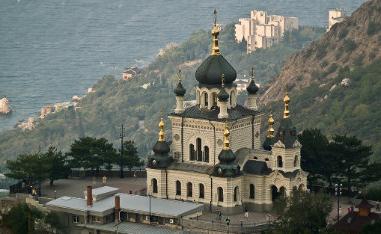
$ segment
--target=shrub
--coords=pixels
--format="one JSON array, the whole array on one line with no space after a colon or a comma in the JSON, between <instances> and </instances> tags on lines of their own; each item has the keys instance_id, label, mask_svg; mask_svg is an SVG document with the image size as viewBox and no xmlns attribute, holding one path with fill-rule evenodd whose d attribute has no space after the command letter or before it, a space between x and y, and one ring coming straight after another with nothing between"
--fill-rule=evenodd
<instances>
[{"instance_id":1,"label":"shrub","mask_svg":"<svg viewBox=\"0 0 381 234\"><path fill-rule=\"evenodd\" d=\"M370 200L381 201L381 188L377 187L372 187L374 188L369 188L367 192L366 193L366 198Z\"/></svg>"},{"instance_id":2,"label":"shrub","mask_svg":"<svg viewBox=\"0 0 381 234\"><path fill-rule=\"evenodd\" d=\"M371 36L377 33L377 32L381 30L381 25L377 23L373 22L369 22L367 32L368 35Z\"/></svg>"},{"instance_id":3,"label":"shrub","mask_svg":"<svg viewBox=\"0 0 381 234\"><path fill-rule=\"evenodd\" d=\"M345 40L344 41L344 50L347 52L352 52L355 48L356 50L357 45L353 40L349 39Z\"/></svg>"}]
</instances>

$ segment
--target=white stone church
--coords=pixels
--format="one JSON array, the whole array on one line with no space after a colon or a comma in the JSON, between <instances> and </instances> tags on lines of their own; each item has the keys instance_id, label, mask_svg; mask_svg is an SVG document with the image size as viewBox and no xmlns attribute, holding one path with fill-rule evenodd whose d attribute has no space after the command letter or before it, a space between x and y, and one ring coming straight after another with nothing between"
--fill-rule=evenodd
<instances>
[{"instance_id":1,"label":"white stone church","mask_svg":"<svg viewBox=\"0 0 381 234\"><path fill-rule=\"evenodd\" d=\"M273 200L282 195L286 196L295 188L305 189L307 181L307 173L300 168L300 154L301 146L297 139L297 132L292 123L288 107L290 100L287 94L284 99L285 109L277 133L273 128L274 120L270 114L268 132L264 143L260 142L261 116L257 106L257 95L258 87L255 83L253 73L250 83L247 88L248 97L246 106L237 104L237 92L235 82L237 74L235 70L221 54L218 45L218 35L221 29L215 22L212 31L212 44L211 53L198 68L195 74L198 85L196 89L197 104L185 109L183 104L186 91L180 80L175 90L176 100L176 108L169 116L171 123L172 137L171 141L166 141L165 137L163 120L160 121L159 139L153 148L154 154L148 158L147 171L147 193L154 197L188 201L207 204L210 208L217 207L221 210L228 212L264 209L271 207Z\"/></svg>"}]
</instances>

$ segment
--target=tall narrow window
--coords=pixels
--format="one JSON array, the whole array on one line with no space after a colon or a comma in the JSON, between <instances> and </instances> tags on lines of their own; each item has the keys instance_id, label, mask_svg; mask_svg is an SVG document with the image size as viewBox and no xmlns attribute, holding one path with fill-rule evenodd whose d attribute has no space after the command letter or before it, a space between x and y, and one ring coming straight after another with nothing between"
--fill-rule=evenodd
<instances>
[{"instance_id":1,"label":"tall narrow window","mask_svg":"<svg viewBox=\"0 0 381 234\"><path fill-rule=\"evenodd\" d=\"M190 182L188 182L187 185L187 197L192 197L193 195L192 187L192 183Z\"/></svg>"},{"instance_id":2,"label":"tall narrow window","mask_svg":"<svg viewBox=\"0 0 381 234\"><path fill-rule=\"evenodd\" d=\"M204 103L205 107L208 107L208 93L205 92L204 95Z\"/></svg>"},{"instance_id":3,"label":"tall narrow window","mask_svg":"<svg viewBox=\"0 0 381 234\"><path fill-rule=\"evenodd\" d=\"M239 188L237 185L234 189L234 196L233 197L235 202L238 201L239 193Z\"/></svg>"},{"instance_id":4,"label":"tall narrow window","mask_svg":"<svg viewBox=\"0 0 381 234\"><path fill-rule=\"evenodd\" d=\"M217 106L217 94L216 93L212 93L212 99L213 103L212 104L212 108L218 107Z\"/></svg>"},{"instance_id":5,"label":"tall narrow window","mask_svg":"<svg viewBox=\"0 0 381 234\"><path fill-rule=\"evenodd\" d=\"M209 150L208 146L204 146L204 160L205 162L209 162Z\"/></svg>"},{"instance_id":6,"label":"tall narrow window","mask_svg":"<svg viewBox=\"0 0 381 234\"><path fill-rule=\"evenodd\" d=\"M151 182L152 186L152 191L153 193L157 193L158 192L158 188L157 179L153 178Z\"/></svg>"},{"instance_id":7,"label":"tall narrow window","mask_svg":"<svg viewBox=\"0 0 381 234\"><path fill-rule=\"evenodd\" d=\"M217 188L218 200L219 202L223 202L223 189L220 187Z\"/></svg>"},{"instance_id":8,"label":"tall narrow window","mask_svg":"<svg viewBox=\"0 0 381 234\"><path fill-rule=\"evenodd\" d=\"M195 149L193 144L190 144L189 147L189 151L190 159L191 161L195 160Z\"/></svg>"},{"instance_id":9,"label":"tall narrow window","mask_svg":"<svg viewBox=\"0 0 381 234\"><path fill-rule=\"evenodd\" d=\"M294 162L294 167L297 167L298 165L298 157L299 156L295 155Z\"/></svg>"},{"instance_id":10,"label":"tall narrow window","mask_svg":"<svg viewBox=\"0 0 381 234\"><path fill-rule=\"evenodd\" d=\"M204 189L204 185L200 183L199 186L199 198L204 198L204 191L205 193Z\"/></svg>"},{"instance_id":11,"label":"tall narrow window","mask_svg":"<svg viewBox=\"0 0 381 234\"><path fill-rule=\"evenodd\" d=\"M181 195L181 185L180 181L176 181L176 195Z\"/></svg>"},{"instance_id":12,"label":"tall narrow window","mask_svg":"<svg viewBox=\"0 0 381 234\"><path fill-rule=\"evenodd\" d=\"M277 166L278 168L282 168L283 166L283 161L281 156L278 156L277 159Z\"/></svg>"},{"instance_id":13,"label":"tall narrow window","mask_svg":"<svg viewBox=\"0 0 381 234\"><path fill-rule=\"evenodd\" d=\"M252 184L250 184L250 188L249 191L250 189L249 193L249 197L250 199L254 199L255 197L255 186Z\"/></svg>"},{"instance_id":14,"label":"tall narrow window","mask_svg":"<svg viewBox=\"0 0 381 234\"><path fill-rule=\"evenodd\" d=\"M197 138L196 141L196 151L197 161L202 161L202 148L201 143L202 143L200 138Z\"/></svg>"}]
</instances>

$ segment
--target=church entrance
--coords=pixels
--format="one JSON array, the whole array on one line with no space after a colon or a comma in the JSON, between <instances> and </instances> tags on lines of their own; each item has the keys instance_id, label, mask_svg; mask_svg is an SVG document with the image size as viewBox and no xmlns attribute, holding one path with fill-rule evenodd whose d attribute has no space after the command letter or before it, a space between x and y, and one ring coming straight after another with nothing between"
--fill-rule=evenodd
<instances>
[{"instance_id":1,"label":"church entrance","mask_svg":"<svg viewBox=\"0 0 381 234\"><path fill-rule=\"evenodd\" d=\"M286 188L282 186L278 191L278 188L274 185L271 186L272 201L274 201L280 198L282 198L286 197Z\"/></svg>"}]
</instances>

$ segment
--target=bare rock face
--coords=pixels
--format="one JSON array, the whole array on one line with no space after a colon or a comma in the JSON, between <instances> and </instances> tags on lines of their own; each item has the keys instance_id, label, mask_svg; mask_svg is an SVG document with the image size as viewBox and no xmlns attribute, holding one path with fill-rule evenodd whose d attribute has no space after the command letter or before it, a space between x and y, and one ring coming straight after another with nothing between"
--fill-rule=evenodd
<instances>
[{"instance_id":1,"label":"bare rock face","mask_svg":"<svg viewBox=\"0 0 381 234\"><path fill-rule=\"evenodd\" d=\"M342 22L334 25L331 30L322 36L319 40L314 42L299 52L291 56L285 64L278 78L276 78L260 99L263 104L283 98L286 91L292 92L294 90L299 90L308 86L314 82L323 83L327 80L337 76L340 68L347 67L352 67L356 65L367 65L378 59L381 59L381 0L372 0L366 2L349 17Z\"/></svg>"},{"instance_id":2,"label":"bare rock face","mask_svg":"<svg viewBox=\"0 0 381 234\"><path fill-rule=\"evenodd\" d=\"M0 115L6 115L10 114L12 110L11 111L9 100L5 97L1 99L0 100Z\"/></svg>"}]
</instances>

